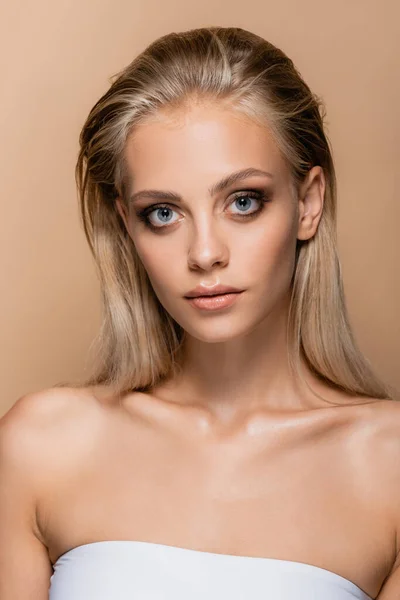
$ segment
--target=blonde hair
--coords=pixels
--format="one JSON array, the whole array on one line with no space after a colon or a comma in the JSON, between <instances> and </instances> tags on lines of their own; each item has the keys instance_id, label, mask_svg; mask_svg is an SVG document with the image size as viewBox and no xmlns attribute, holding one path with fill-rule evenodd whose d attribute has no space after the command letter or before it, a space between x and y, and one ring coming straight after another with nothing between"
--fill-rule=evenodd
<instances>
[{"instance_id":1,"label":"blonde hair","mask_svg":"<svg viewBox=\"0 0 400 600\"><path fill-rule=\"evenodd\" d=\"M329 142L324 132L324 109L322 101L311 92L291 60L279 49L254 33L235 27L206 27L166 35L153 42L125 68L111 78L111 86L92 108L81 131L76 173L84 231L96 263L101 286L103 321L96 341L97 349L90 376L81 383L88 386L105 384L118 394L134 390L145 390L177 372L185 332L160 304L116 207L117 196L127 203L130 182L124 155L127 138L137 125L161 110L184 109L197 99L215 101L268 125L290 169L295 191L313 165L321 165L326 181L323 213L316 233L309 241L298 240L287 333L289 366L300 378L300 355L316 376L327 384L355 396L390 399L389 387L379 380L356 345L347 314L336 242L336 176Z\"/></svg>"}]
</instances>

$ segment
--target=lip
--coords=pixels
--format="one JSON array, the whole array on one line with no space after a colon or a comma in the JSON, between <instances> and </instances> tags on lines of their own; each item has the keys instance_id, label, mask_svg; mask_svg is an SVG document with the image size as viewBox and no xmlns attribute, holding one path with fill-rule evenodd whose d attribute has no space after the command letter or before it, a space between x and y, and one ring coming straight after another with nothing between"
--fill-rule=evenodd
<instances>
[{"instance_id":1,"label":"lip","mask_svg":"<svg viewBox=\"0 0 400 600\"><path fill-rule=\"evenodd\" d=\"M239 289L231 286L221 285L210 287L199 285L193 289L185 295L185 298L195 298L200 296L204 297L205 296L214 296L231 293L236 293L244 291Z\"/></svg>"},{"instance_id":2,"label":"lip","mask_svg":"<svg viewBox=\"0 0 400 600\"><path fill-rule=\"evenodd\" d=\"M202 310L209 311L214 311L223 309L232 306L242 294L244 292L238 291L240 292L234 292L216 295L200 296L186 298L192 306Z\"/></svg>"}]
</instances>

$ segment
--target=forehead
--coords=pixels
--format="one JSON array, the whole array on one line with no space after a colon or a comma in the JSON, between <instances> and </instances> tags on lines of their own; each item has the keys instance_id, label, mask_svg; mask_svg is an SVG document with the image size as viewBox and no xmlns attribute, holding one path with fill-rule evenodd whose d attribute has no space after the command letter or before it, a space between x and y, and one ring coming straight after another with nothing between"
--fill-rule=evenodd
<instances>
[{"instance_id":1,"label":"forehead","mask_svg":"<svg viewBox=\"0 0 400 600\"><path fill-rule=\"evenodd\" d=\"M178 177L183 183L186 178L196 177L196 183L203 181L209 184L211 179L227 172L249 167L260 168L274 173L274 178L287 175L285 162L268 126L259 124L241 112L212 105L197 105L189 109L159 112L137 126L128 138L125 150L125 156L129 173L135 189L151 183L171 185L176 182Z\"/></svg>"}]
</instances>

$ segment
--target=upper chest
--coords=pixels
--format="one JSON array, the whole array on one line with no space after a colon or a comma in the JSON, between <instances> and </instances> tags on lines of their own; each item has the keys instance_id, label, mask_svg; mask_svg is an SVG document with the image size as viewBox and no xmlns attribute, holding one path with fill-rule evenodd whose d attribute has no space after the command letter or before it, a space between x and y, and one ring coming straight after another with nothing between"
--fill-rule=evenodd
<instances>
[{"instance_id":1,"label":"upper chest","mask_svg":"<svg viewBox=\"0 0 400 600\"><path fill-rule=\"evenodd\" d=\"M387 574L393 552L391 523L387 513L387 494L372 442L379 445L379 437L374 427L367 428L359 421L332 413L332 417L306 422L262 422L254 439L227 438L206 444L188 430L184 436L175 436L173 430L153 427L147 422L134 422L112 417L105 429L99 428L97 435L77 439L67 459L59 461L59 477L51 484L51 493L41 505L40 515L52 560L70 548L92 541L110 539L144 540L223 553L270 557L309 563L343 575L373 596Z\"/></svg>"}]
</instances>

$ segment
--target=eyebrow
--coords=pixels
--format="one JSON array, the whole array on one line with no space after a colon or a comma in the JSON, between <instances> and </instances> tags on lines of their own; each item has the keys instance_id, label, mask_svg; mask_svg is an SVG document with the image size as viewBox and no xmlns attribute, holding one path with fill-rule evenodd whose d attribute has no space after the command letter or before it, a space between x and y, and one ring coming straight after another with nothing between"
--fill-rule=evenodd
<instances>
[{"instance_id":1,"label":"eyebrow","mask_svg":"<svg viewBox=\"0 0 400 600\"><path fill-rule=\"evenodd\" d=\"M247 168L231 173L212 186L208 190L210 196L217 194L241 180L254 176L267 176L273 179L273 175L269 172L254 168ZM150 198L164 200L180 201L182 200L181 196L171 191L164 191L147 189L149 190L142 190L135 193L130 197L130 202L134 202L136 200L144 198Z\"/></svg>"}]
</instances>

